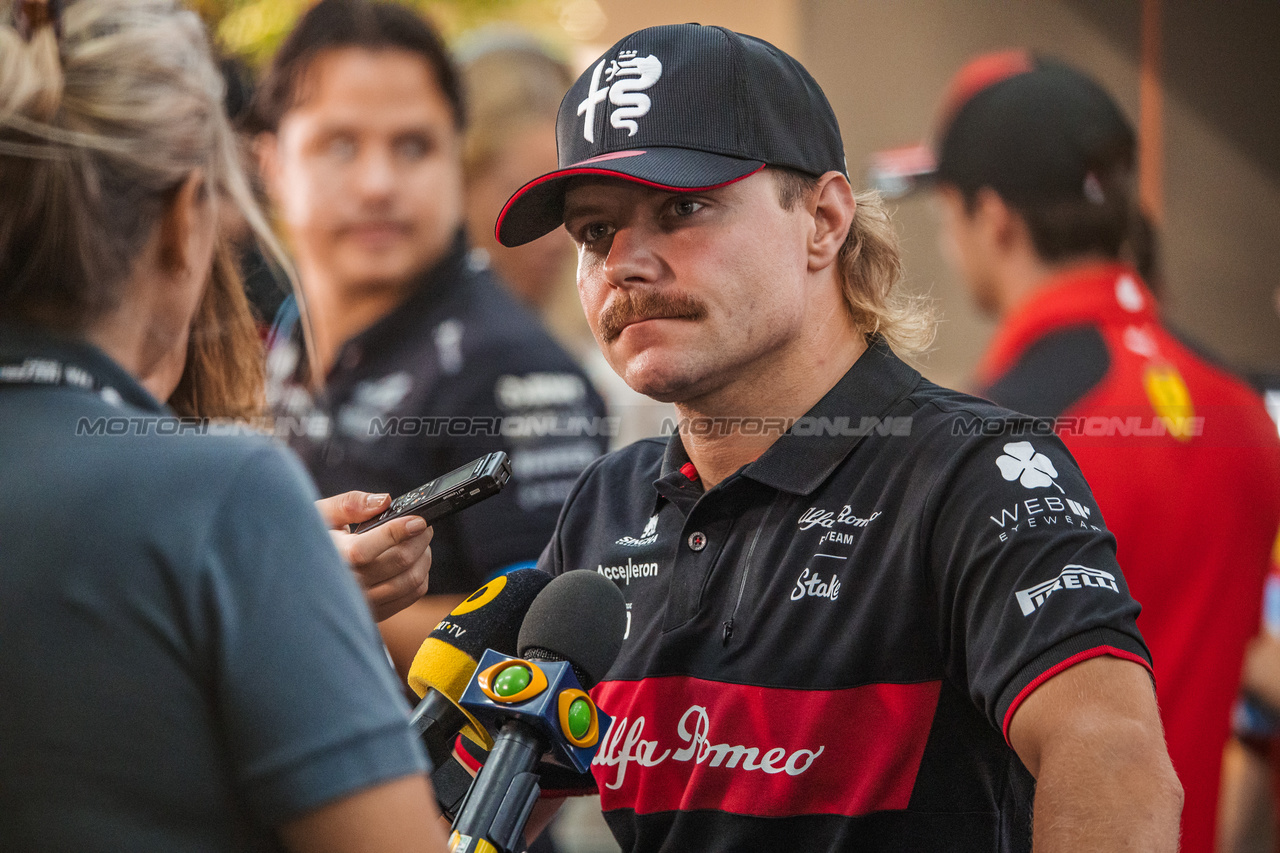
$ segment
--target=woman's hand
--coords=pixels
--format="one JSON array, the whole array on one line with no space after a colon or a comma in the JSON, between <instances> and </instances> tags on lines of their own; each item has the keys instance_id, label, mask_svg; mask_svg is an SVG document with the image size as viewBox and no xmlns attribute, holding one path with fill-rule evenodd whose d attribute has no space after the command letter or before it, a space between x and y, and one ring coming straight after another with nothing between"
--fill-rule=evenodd
<instances>
[{"instance_id":1,"label":"woman's hand","mask_svg":"<svg viewBox=\"0 0 1280 853\"><path fill-rule=\"evenodd\" d=\"M360 534L349 533L346 526L372 518L386 509L391 500L389 495L353 491L317 501L316 505L330 530L335 546L353 569L375 618L379 622L399 612L421 598L427 591L431 559L430 542L434 533L424 520L416 516L404 516Z\"/></svg>"}]
</instances>

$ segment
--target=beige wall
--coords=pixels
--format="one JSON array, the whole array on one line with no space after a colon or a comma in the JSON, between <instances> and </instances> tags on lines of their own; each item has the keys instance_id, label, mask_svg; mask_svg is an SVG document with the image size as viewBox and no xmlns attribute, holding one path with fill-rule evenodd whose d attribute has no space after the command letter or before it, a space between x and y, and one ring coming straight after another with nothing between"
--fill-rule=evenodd
<instances>
[{"instance_id":1,"label":"beige wall","mask_svg":"<svg viewBox=\"0 0 1280 853\"><path fill-rule=\"evenodd\" d=\"M800 32L799 0L677 0L597 0L607 19L605 29L594 41L600 43L601 50L633 31L654 25L693 22L721 26L765 39L802 60L805 51Z\"/></svg>"},{"instance_id":2,"label":"beige wall","mask_svg":"<svg viewBox=\"0 0 1280 853\"><path fill-rule=\"evenodd\" d=\"M1165 9L1166 90L1164 251L1169 314L1174 323L1239 366L1280 369L1280 324L1272 307L1271 293L1280 283L1280 172L1260 142L1280 119L1273 68L1280 4L1253 3L1252 15L1222 16L1220 7L1170 0ZM824 86L841 121L851 170L860 177L872 151L920 139L927 133L937 98L953 72L974 52L1022 45L1064 58L1102 80L1136 123L1138 116L1139 4L1136 0L1044 0L1035 3L1000 0L805 0L801 6L801 31L809 67ZM935 295L944 316L936 351L922 363L927 374L944 383L963 385L991 333L991 322L977 315L938 252L935 211L929 199L907 199L897 209L911 287ZM1221 110L1223 96L1242 102L1241 110Z\"/></svg>"},{"instance_id":3,"label":"beige wall","mask_svg":"<svg viewBox=\"0 0 1280 853\"><path fill-rule=\"evenodd\" d=\"M1165 60L1165 227L1162 235L1168 314L1175 324L1237 366L1280 372L1280 329L1271 294L1280 284L1280 54L1274 43L1280 31L1280 4L1267 0L1236 0L1225 15L1222 6L1187 0L1163 0ZM765 38L801 58L826 90L841 122L851 171L858 184L874 151L919 140L926 135L938 96L954 71L975 52L1022 45L1059 56L1102 80L1136 124L1138 118L1139 0L776 0L597 0L606 18L605 28L583 50L582 66L625 33L650 25L688 21L722 25ZM993 323L977 314L938 251L936 213L928 197L899 202L896 211L911 289L935 297L943 318L936 349L919 364L935 381L963 386L990 336Z\"/></svg>"}]
</instances>

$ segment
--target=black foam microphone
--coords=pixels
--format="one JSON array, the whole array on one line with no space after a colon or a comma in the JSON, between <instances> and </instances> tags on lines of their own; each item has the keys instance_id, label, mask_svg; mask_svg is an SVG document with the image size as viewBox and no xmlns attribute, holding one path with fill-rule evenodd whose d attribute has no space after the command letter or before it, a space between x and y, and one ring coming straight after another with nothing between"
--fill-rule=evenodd
<instances>
[{"instance_id":1,"label":"black foam microphone","mask_svg":"<svg viewBox=\"0 0 1280 853\"><path fill-rule=\"evenodd\" d=\"M408 676L408 684L422 700L413 713L412 724L423 740L433 764L440 768L448 759L454 738L461 732L487 748L493 742L486 729L457 704L486 648L515 655L522 623L528 610L551 580L551 575L531 568L517 570L491 580L458 605L431 633L416 654Z\"/></svg>"},{"instance_id":2,"label":"black foam microphone","mask_svg":"<svg viewBox=\"0 0 1280 853\"><path fill-rule=\"evenodd\" d=\"M626 625L626 603L621 593L613 582L594 572L584 570L564 573L551 583L543 593L538 595L527 611L518 635L519 654L529 660L568 661L585 689L589 689L605 677L621 649Z\"/></svg>"},{"instance_id":3,"label":"black foam microphone","mask_svg":"<svg viewBox=\"0 0 1280 853\"><path fill-rule=\"evenodd\" d=\"M558 576L541 592L530 607L519 633L519 651L525 661L568 662L584 690L588 690L607 674L621 648L626 622L625 600L615 584L591 570L577 570ZM515 717L505 720L492 748L460 810L450 840L451 851L495 849L501 853L515 853L523 849L523 829L540 794L537 774L533 771L540 757L553 748L546 731Z\"/></svg>"}]
</instances>

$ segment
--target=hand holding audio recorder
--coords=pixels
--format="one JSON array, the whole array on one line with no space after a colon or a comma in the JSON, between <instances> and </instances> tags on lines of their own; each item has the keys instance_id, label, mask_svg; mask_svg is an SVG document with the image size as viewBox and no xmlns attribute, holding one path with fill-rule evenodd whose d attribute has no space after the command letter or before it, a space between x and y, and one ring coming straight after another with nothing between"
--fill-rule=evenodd
<instances>
[{"instance_id":1,"label":"hand holding audio recorder","mask_svg":"<svg viewBox=\"0 0 1280 853\"><path fill-rule=\"evenodd\" d=\"M416 515L430 523L455 513L499 492L511 477L510 461L504 451L495 451L427 483L395 499L389 508L381 514L358 525L353 532L359 534L392 520L407 515Z\"/></svg>"}]
</instances>

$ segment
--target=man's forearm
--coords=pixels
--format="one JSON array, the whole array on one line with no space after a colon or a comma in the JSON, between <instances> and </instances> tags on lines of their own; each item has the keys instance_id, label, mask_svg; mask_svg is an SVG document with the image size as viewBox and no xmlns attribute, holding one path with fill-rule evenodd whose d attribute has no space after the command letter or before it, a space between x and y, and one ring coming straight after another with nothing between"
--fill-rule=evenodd
<instances>
[{"instance_id":1,"label":"man's forearm","mask_svg":"<svg viewBox=\"0 0 1280 853\"><path fill-rule=\"evenodd\" d=\"M1182 804L1182 789L1161 745L1148 744L1150 728L1118 720L1099 720L1096 725L1082 726L1041 756L1034 807L1033 849L1038 853L1076 853L1080 851L1130 851L1134 853L1176 853Z\"/></svg>"},{"instance_id":2,"label":"man's forearm","mask_svg":"<svg viewBox=\"0 0 1280 853\"><path fill-rule=\"evenodd\" d=\"M379 623L378 627L399 674L405 678L420 647L430 633L466 596L457 594L433 595L429 594L402 611Z\"/></svg>"},{"instance_id":3,"label":"man's forearm","mask_svg":"<svg viewBox=\"0 0 1280 853\"><path fill-rule=\"evenodd\" d=\"M1243 687L1272 709L1280 709L1280 638L1264 633L1251 642L1246 654L1242 683Z\"/></svg>"}]
</instances>

